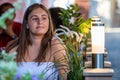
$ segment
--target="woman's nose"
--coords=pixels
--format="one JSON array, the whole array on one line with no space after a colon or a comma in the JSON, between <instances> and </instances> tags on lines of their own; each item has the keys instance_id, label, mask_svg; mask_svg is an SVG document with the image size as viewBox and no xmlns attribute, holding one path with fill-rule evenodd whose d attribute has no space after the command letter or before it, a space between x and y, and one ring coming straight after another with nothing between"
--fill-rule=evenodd
<instances>
[{"instance_id":1,"label":"woman's nose","mask_svg":"<svg viewBox=\"0 0 120 80\"><path fill-rule=\"evenodd\" d=\"M38 24L41 24L43 21L40 19L38 19Z\"/></svg>"}]
</instances>

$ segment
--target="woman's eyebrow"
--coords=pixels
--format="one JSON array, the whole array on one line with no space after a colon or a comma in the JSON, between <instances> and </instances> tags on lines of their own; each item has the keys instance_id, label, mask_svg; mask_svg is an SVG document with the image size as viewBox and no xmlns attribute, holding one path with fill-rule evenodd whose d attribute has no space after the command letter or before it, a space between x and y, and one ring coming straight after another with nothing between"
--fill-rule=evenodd
<instances>
[{"instance_id":1,"label":"woman's eyebrow","mask_svg":"<svg viewBox=\"0 0 120 80\"><path fill-rule=\"evenodd\" d=\"M39 17L36 15L33 15L29 18L35 17ZM44 14L41 16L46 16L47 17L49 15Z\"/></svg>"},{"instance_id":2,"label":"woman's eyebrow","mask_svg":"<svg viewBox=\"0 0 120 80\"><path fill-rule=\"evenodd\" d=\"M49 15L44 14L41 16L46 16L47 17Z\"/></svg>"},{"instance_id":3,"label":"woman's eyebrow","mask_svg":"<svg viewBox=\"0 0 120 80\"><path fill-rule=\"evenodd\" d=\"M35 17L39 17L36 15L33 15L29 18Z\"/></svg>"}]
</instances>

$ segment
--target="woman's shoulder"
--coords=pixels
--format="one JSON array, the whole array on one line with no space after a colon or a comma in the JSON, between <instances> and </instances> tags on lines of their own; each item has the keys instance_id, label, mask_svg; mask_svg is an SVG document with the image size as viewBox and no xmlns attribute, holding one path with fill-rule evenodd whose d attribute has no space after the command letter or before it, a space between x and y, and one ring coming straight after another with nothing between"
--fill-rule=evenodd
<instances>
[{"instance_id":1,"label":"woman's shoulder","mask_svg":"<svg viewBox=\"0 0 120 80\"><path fill-rule=\"evenodd\" d=\"M61 41L60 43L60 40L58 38L54 37L53 38L51 42L52 47L59 48L61 46L62 48L63 45Z\"/></svg>"},{"instance_id":2,"label":"woman's shoulder","mask_svg":"<svg viewBox=\"0 0 120 80\"><path fill-rule=\"evenodd\" d=\"M59 53L65 51L65 46L64 45L59 39L55 38L53 39L52 40L51 44L52 52L55 53Z\"/></svg>"}]
</instances>

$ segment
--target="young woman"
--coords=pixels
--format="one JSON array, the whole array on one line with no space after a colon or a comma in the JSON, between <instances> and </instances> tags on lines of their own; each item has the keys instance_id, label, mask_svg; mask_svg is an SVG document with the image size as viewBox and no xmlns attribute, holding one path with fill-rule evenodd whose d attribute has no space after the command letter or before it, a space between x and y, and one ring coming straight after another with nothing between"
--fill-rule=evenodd
<instances>
[{"instance_id":1,"label":"young woman","mask_svg":"<svg viewBox=\"0 0 120 80\"><path fill-rule=\"evenodd\" d=\"M59 74L59 80L60 80L63 78L67 79L67 77L65 75L66 71L67 73L66 58L66 52L64 48L56 38L54 38L52 21L49 13L47 9L47 8L40 4L36 4L38 3L31 5L26 11L24 15L24 17L22 25L22 30L19 38L9 43L6 49L6 51L9 53L11 53L15 51L17 52L16 62L17 60L18 64L17 74L19 74L21 75L28 72L32 75L37 75L43 73L44 73L44 77L43 80L56 80Z\"/></svg>"}]
</instances>

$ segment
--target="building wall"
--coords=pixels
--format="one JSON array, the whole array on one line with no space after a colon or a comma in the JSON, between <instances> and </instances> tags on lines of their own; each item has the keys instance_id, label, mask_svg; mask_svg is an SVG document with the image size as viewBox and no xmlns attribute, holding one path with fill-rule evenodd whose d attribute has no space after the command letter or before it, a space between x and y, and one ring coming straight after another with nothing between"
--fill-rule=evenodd
<instances>
[{"instance_id":1,"label":"building wall","mask_svg":"<svg viewBox=\"0 0 120 80\"><path fill-rule=\"evenodd\" d=\"M120 6L119 8L120 4L120 0L75 0L75 3L77 3L81 9L81 13L84 14L86 14L85 17L86 18L94 16L98 16L101 17L102 21L104 22L106 27L109 28L117 28L115 27L120 28Z\"/></svg>"},{"instance_id":2,"label":"building wall","mask_svg":"<svg viewBox=\"0 0 120 80\"><path fill-rule=\"evenodd\" d=\"M115 27L120 28L120 0L112 0L112 12L111 10L112 14L112 27Z\"/></svg>"}]
</instances>

